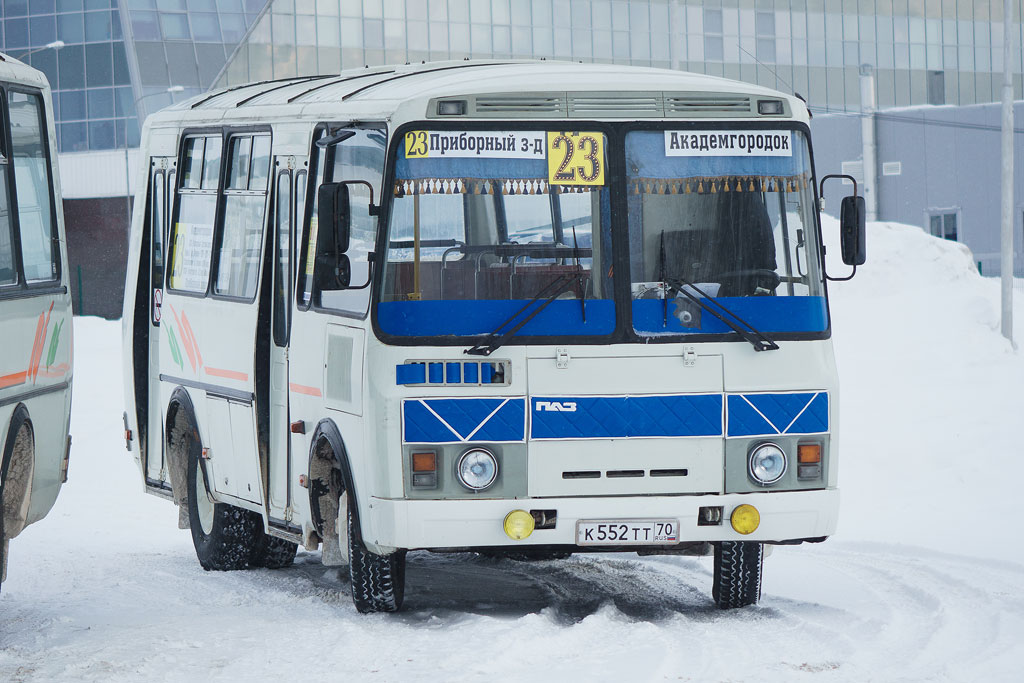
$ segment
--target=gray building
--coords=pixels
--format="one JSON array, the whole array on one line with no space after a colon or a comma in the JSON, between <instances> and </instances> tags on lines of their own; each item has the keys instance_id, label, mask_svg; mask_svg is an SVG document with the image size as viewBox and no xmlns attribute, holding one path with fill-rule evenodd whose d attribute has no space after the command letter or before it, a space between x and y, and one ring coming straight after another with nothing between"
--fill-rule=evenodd
<instances>
[{"instance_id":1,"label":"gray building","mask_svg":"<svg viewBox=\"0 0 1024 683\"><path fill-rule=\"evenodd\" d=\"M971 248L981 274L998 275L1000 270L1001 173L1001 106L995 103L969 106L919 107L886 110L873 115L876 143L876 197L879 219L918 225L938 237L959 241ZM815 145L815 164L819 176L842 171L863 180L862 118L859 114L817 116L811 122ZM1024 277L1024 101L1015 103L1014 162L1014 273ZM834 215L839 202L826 203L826 211Z\"/></svg>"},{"instance_id":2,"label":"gray building","mask_svg":"<svg viewBox=\"0 0 1024 683\"><path fill-rule=\"evenodd\" d=\"M455 58L548 58L658 66L728 77L801 94L817 114L860 112L859 69L864 63L873 66L877 106L882 109L930 104L967 106L995 102L1000 96L1003 40L1015 46L1012 67L1016 99L1024 99L1021 17L1024 0L1015 0L1013 23L1004 28L1000 0L3 0L0 11L0 49L44 71L53 87L73 270L81 268L84 288L77 289L76 304L85 312L116 316L120 309L116 285L121 274L132 168L136 162L141 118L167 104L214 88L283 77L332 73L351 67ZM894 215L884 195L891 179L879 168L880 217L931 226L930 204L920 193L904 192L910 204ZM956 236L971 243L988 220L974 220L965 198L958 214ZM997 167L998 135L978 139L990 150L968 161ZM900 183L929 182L915 170L933 167L908 160ZM888 158L884 117L879 115L878 159ZM927 138L938 125L902 122ZM843 149L853 138L820 137ZM857 161L859 154L842 152L841 161ZM893 141L899 145L910 134L898 131Z\"/></svg>"}]
</instances>

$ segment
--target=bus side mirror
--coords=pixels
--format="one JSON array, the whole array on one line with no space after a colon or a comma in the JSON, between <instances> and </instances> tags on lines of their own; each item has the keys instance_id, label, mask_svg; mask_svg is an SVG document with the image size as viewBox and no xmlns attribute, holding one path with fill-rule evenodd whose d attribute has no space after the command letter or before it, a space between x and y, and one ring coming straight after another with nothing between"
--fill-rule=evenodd
<instances>
[{"instance_id":1,"label":"bus side mirror","mask_svg":"<svg viewBox=\"0 0 1024 683\"><path fill-rule=\"evenodd\" d=\"M843 262L847 265L857 266L865 264L866 259L866 233L865 224L866 218L865 199L860 196L848 196L842 200L840 212L840 223L841 253Z\"/></svg>"},{"instance_id":2,"label":"bus side mirror","mask_svg":"<svg viewBox=\"0 0 1024 683\"><path fill-rule=\"evenodd\" d=\"M351 275L351 263L346 253L349 247L351 218L349 188L343 183L324 183L319 187L317 220L320 227L317 237L317 248L316 284L319 291L331 291L349 288Z\"/></svg>"},{"instance_id":3,"label":"bus side mirror","mask_svg":"<svg viewBox=\"0 0 1024 683\"><path fill-rule=\"evenodd\" d=\"M334 237L334 249L336 255L340 256L348 252L351 223L351 215L349 189L346 183L324 183L318 189L318 221L321 230L326 230L328 234Z\"/></svg>"}]
</instances>

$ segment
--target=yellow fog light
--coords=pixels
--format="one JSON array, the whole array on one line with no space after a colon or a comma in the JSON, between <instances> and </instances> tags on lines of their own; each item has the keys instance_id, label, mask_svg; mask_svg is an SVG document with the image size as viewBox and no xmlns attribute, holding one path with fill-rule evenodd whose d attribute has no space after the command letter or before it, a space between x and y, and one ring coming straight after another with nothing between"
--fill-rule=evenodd
<instances>
[{"instance_id":1,"label":"yellow fog light","mask_svg":"<svg viewBox=\"0 0 1024 683\"><path fill-rule=\"evenodd\" d=\"M743 504L734 509L731 516L731 524L735 531L741 534L746 535L752 533L758 528L760 521L760 516L758 511L754 506L747 504Z\"/></svg>"},{"instance_id":2,"label":"yellow fog light","mask_svg":"<svg viewBox=\"0 0 1024 683\"><path fill-rule=\"evenodd\" d=\"M521 510L514 510L508 514L504 520L504 530L507 536L514 540L522 540L530 536L535 528L535 524L533 516L528 512Z\"/></svg>"}]
</instances>

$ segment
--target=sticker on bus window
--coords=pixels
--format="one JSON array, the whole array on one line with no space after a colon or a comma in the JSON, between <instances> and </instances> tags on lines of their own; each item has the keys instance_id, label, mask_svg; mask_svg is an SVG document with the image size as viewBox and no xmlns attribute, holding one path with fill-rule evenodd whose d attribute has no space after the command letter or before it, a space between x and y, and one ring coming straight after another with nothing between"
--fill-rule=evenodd
<instances>
[{"instance_id":1,"label":"sticker on bus window","mask_svg":"<svg viewBox=\"0 0 1024 683\"><path fill-rule=\"evenodd\" d=\"M770 130L720 130L665 131L665 154L669 157L680 156L684 157L691 156L699 157L714 156L751 156L792 157L792 133L788 131Z\"/></svg>"},{"instance_id":2,"label":"sticker on bus window","mask_svg":"<svg viewBox=\"0 0 1024 683\"><path fill-rule=\"evenodd\" d=\"M174 238L174 264L170 279L171 288L190 291L205 291L207 287L213 241L213 229L210 225L180 222L175 225Z\"/></svg>"},{"instance_id":3,"label":"sticker on bus window","mask_svg":"<svg viewBox=\"0 0 1024 683\"><path fill-rule=\"evenodd\" d=\"M442 158L485 158L530 159L544 160L545 156L545 133L541 131L427 131L419 130L405 133L405 155L407 159Z\"/></svg>"},{"instance_id":4,"label":"sticker on bus window","mask_svg":"<svg viewBox=\"0 0 1024 683\"><path fill-rule=\"evenodd\" d=\"M604 134L593 132L547 132L548 154L548 182L554 185L590 186L600 186L605 184L605 168L603 146Z\"/></svg>"},{"instance_id":5,"label":"sticker on bus window","mask_svg":"<svg viewBox=\"0 0 1024 683\"><path fill-rule=\"evenodd\" d=\"M314 215L310 219L309 241L308 242L305 266L305 276L310 277L313 275L315 262L316 244L318 233L318 217Z\"/></svg>"}]
</instances>

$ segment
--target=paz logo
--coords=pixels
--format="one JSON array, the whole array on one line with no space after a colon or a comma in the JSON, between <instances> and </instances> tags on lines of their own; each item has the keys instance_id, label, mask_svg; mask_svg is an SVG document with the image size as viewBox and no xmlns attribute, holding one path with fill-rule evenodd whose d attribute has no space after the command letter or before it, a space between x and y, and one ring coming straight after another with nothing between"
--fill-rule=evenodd
<instances>
[{"instance_id":1,"label":"paz logo","mask_svg":"<svg viewBox=\"0 0 1024 683\"><path fill-rule=\"evenodd\" d=\"M563 402L553 401L537 401L535 405L535 410L539 412L576 412L578 403L570 401Z\"/></svg>"}]
</instances>

